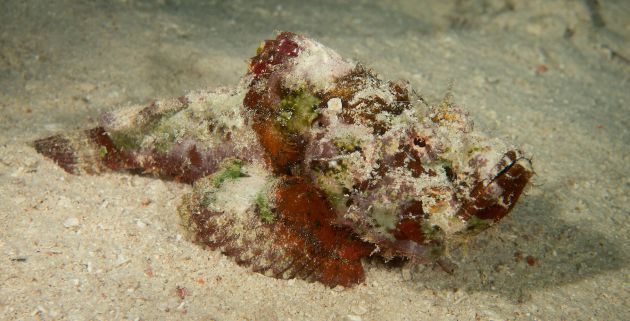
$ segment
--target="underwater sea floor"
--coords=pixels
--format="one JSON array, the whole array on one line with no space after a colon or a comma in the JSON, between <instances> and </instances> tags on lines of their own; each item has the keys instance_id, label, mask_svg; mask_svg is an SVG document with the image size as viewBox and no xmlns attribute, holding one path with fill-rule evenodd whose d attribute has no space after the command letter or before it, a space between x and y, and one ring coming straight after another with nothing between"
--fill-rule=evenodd
<instances>
[{"instance_id":1,"label":"underwater sea floor","mask_svg":"<svg viewBox=\"0 0 630 321\"><path fill-rule=\"evenodd\" d=\"M170 320L578 320L630 320L630 41L630 3L623 1L462 1L294 2L127 1L4 1L0 6L0 258L0 319L5 320ZM35 152L30 141L61 132L91 127L102 112L133 104L147 104L157 98L180 96L188 90L236 85L260 41L285 30L303 33L375 69L386 79L406 79L428 102L437 103L449 92L456 103L469 112L478 129L516 143L532 156L536 174L532 185L511 214L496 226L448 254L457 267L452 276L432 265L386 264L377 260L365 261L366 282L353 288L329 288L321 284L269 278L240 267L218 252L208 251L186 240L175 209L190 186L151 178L114 173L97 176L72 176Z\"/></svg>"}]
</instances>

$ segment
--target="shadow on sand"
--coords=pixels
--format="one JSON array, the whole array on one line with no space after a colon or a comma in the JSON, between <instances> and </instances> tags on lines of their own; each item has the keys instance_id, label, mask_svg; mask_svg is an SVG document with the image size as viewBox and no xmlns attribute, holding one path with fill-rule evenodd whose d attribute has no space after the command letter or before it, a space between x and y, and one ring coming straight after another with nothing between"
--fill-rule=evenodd
<instances>
[{"instance_id":1,"label":"shadow on sand","mask_svg":"<svg viewBox=\"0 0 630 321\"><path fill-rule=\"evenodd\" d=\"M462 290L469 292L484 291L498 294L507 299L518 303L527 301L531 296L531 292L537 289L556 287L586 279L605 272L622 268L629 261L621 253L621 245L614 242L607 235L589 228L585 224L579 226L557 217L555 193L543 191L541 194L527 196L513 214L494 229L483 233L470 243L451 253L451 259L459 266L452 276L435 267L423 265L412 267L412 286L418 288Z\"/></svg>"}]
</instances>

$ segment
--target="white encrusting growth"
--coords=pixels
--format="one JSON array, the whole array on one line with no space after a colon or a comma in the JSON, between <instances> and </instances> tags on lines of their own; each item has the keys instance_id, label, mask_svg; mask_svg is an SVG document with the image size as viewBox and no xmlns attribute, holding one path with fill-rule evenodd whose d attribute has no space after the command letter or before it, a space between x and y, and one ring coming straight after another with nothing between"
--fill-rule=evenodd
<instances>
[{"instance_id":1,"label":"white encrusting growth","mask_svg":"<svg viewBox=\"0 0 630 321\"><path fill-rule=\"evenodd\" d=\"M335 97L328 100L327 105L328 109L335 112L339 112L342 111L342 102L340 98Z\"/></svg>"},{"instance_id":2,"label":"white encrusting growth","mask_svg":"<svg viewBox=\"0 0 630 321\"><path fill-rule=\"evenodd\" d=\"M214 193L214 201L212 205L213 209L219 211L224 211L236 216L242 216L255 202L257 195L264 189L265 185L269 180L271 173L259 165L245 165L241 170L246 176L240 178L228 180L222 183L221 188Z\"/></svg>"},{"instance_id":3,"label":"white encrusting growth","mask_svg":"<svg viewBox=\"0 0 630 321\"><path fill-rule=\"evenodd\" d=\"M329 90L334 84L335 79L348 74L357 64L353 61L344 59L333 50L316 41L301 37L295 40L300 48L300 54L291 60L291 71L283 74L283 83L286 88L290 88L296 90L301 88L310 87L316 92Z\"/></svg>"}]
</instances>

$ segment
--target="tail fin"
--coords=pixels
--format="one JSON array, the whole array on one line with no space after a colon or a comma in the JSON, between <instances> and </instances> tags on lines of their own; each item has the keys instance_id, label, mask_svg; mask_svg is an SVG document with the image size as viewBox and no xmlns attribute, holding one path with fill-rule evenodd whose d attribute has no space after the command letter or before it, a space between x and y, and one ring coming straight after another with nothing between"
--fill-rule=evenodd
<instances>
[{"instance_id":1,"label":"tail fin","mask_svg":"<svg viewBox=\"0 0 630 321\"><path fill-rule=\"evenodd\" d=\"M37 151L55 162L67 172L73 174L96 174L108 171L127 170L140 174L149 174L186 183L192 183L197 179L215 171L225 158L237 158L250 161L261 159L262 151L258 146L256 135L250 128L238 107L242 104L244 92L237 90L219 90L215 91L198 91L181 98L157 101L145 107L138 105L129 106L106 113L101 117L97 128L58 135L34 141L34 146Z\"/></svg>"},{"instance_id":2,"label":"tail fin","mask_svg":"<svg viewBox=\"0 0 630 321\"><path fill-rule=\"evenodd\" d=\"M73 174L97 174L109 170L126 169L132 167L133 157L117 149L106 131L101 127L97 127L92 129L57 135L37 140L33 143L37 152L54 161L67 172Z\"/></svg>"}]
</instances>

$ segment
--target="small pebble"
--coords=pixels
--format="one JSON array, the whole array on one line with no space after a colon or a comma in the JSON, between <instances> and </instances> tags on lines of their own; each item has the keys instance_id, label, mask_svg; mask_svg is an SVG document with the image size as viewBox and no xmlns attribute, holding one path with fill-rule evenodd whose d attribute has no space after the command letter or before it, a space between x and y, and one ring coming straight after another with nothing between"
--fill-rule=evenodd
<instances>
[{"instance_id":1,"label":"small pebble","mask_svg":"<svg viewBox=\"0 0 630 321\"><path fill-rule=\"evenodd\" d=\"M88 261L88 263L87 261L84 265L86 269L87 272L90 273L92 272L92 263Z\"/></svg>"},{"instance_id":2,"label":"small pebble","mask_svg":"<svg viewBox=\"0 0 630 321\"><path fill-rule=\"evenodd\" d=\"M142 228L146 227L146 223L145 223L142 221L138 219L137 221L136 219L136 225L138 228Z\"/></svg>"},{"instance_id":3,"label":"small pebble","mask_svg":"<svg viewBox=\"0 0 630 321\"><path fill-rule=\"evenodd\" d=\"M79 225L79 219L75 217L72 217L67 219L63 222L63 226L67 228L70 228L75 227Z\"/></svg>"},{"instance_id":4,"label":"small pebble","mask_svg":"<svg viewBox=\"0 0 630 321\"><path fill-rule=\"evenodd\" d=\"M360 316L354 315L346 315L345 320L352 321L362 321L362 318Z\"/></svg>"},{"instance_id":5,"label":"small pebble","mask_svg":"<svg viewBox=\"0 0 630 321\"><path fill-rule=\"evenodd\" d=\"M327 105L328 109L332 111L338 112L342 110L342 102L340 98L330 98L332 99L328 100Z\"/></svg>"},{"instance_id":6,"label":"small pebble","mask_svg":"<svg viewBox=\"0 0 630 321\"><path fill-rule=\"evenodd\" d=\"M366 314L368 310L365 306L361 305L356 305L351 307L351 312L353 312L355 314L360 316Z\"/></svg>"},{"instance_id":7,"label":"small pebble","mask_svg":"<svg viewBox=\"0 0 630 321\"><path fill-rule=\"evenodd\" d=\"M124 264L130 261L130 260L126 258L126 257L121 254L118 254L117 257L116 261L113 263L117 266L123 265Z\"/></svg>"}]
</instances>

